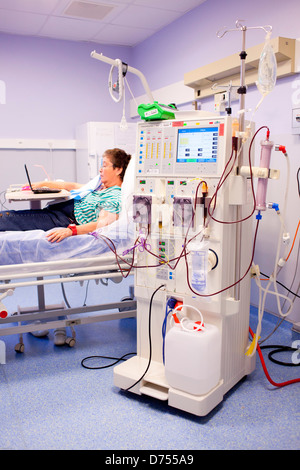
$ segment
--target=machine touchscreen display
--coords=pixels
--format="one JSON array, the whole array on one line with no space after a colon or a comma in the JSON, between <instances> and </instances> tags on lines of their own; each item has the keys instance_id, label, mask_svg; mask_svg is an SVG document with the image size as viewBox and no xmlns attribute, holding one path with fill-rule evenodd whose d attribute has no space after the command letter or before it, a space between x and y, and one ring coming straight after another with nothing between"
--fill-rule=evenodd
<instances>
[{"instance_id":1,"label":"machine touchscreen display","mask_svg":"<svg viewBox=\"0 0 300 470\"><path fill-rule=\"evenodd\" d=\"M214 127L210 127L188 128L178 129L178 134L177 151L176 162L181 163L197 162L200 163L208 162L215 163L217 160L218 138L218 126Z\"/></svg>"}]
</instances>

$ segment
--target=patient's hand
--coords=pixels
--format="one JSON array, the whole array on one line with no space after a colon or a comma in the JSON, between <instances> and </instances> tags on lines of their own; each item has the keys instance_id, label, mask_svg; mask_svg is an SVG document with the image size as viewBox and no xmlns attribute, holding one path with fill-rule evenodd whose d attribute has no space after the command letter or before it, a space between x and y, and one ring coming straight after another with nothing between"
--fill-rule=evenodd
<instances>
[{"instance_id":1,"label":"patient's hand","mask_svg":"<svg viewBox=\"0 0 300 470\"><path fill-rule=\"evenodd\" d=\"M47 239L52 243L55 242L59 242L63 240L65 238L72 236L72 232L71 229L67 228L58 228L60 229L55 229L50 232L46 235Z\"/></svg>"},{"instance_id":2,"label":"patient's hand","mask_svg":"<svg viewBox=\"0 0 300 470\"><path fill-rule=\"evenodd\" d=\"M47 186L48 187L49 187L48 185L48 181L42 181L40 182L36 182L32 183L32 187L34 190L39 188Z\"/></svg>"}]
</instances>

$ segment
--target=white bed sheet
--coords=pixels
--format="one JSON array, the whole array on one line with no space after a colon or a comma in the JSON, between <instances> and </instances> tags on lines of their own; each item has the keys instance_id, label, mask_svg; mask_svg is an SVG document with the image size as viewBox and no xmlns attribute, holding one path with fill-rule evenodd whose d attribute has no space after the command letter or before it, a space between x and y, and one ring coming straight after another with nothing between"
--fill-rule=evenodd
<instances>
[{"instance_id":1,"label":"white bed sheet","mask_svg":"<svg viewBox=\"0 0 300 470\"><path fill-rule=\"evenodd\" d=\"M0 265L11 265L27 263L34 263L78 258L82 259L88 257L97 256L107 252L111 252L111 248L116 247L119 254L132 245L133 241L133 232L128 226L121 232L118 230L103 230L97 234L97 238L91 234L74 237L69 237L58 243L52 243L47 240L45 231L37 230L22 232L6 232L0 233Z\"/></svg>"}]
</instances>

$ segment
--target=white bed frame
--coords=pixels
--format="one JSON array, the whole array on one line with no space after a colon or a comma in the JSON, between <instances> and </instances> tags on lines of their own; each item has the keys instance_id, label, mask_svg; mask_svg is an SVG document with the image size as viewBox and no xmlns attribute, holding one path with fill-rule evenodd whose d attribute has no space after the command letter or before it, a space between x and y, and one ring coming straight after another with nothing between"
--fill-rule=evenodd
<instances>
[{"instance_id":1,"label":"white bed frame","mask_svg":"<svg viewBox=\"0 0 300 470\"><path fill-rule=\"evenodd\" d=\"M128 300L75 308L67 308L65 304L50 306L45 306L44 293L44 286L48 284L90 280L110 279L115 282L121 282L123 278L131 263L131 252L126 257L122 256L122 262L118 262L114 253L107 252L93 257L65 259L58 261L38 262L0 266L0 337L19 333L19 343L14 347L17 352L24 352L23 333L41 330L41 324L29 323L38 320L43 320L42 329L54 329L60 327L71 327L72 337L67 339L67 344L72 347L75 343L75 333L74 326L78 325L117 319L136 317L136 300ZM37 286L38 294L38 308L31 310L25 309L5 318L1 318L1 309L4 313L6 309L1 301L8 295L12 295L15 289L28 286ZM133 154L125 174L122 186L122 210L116 224L128 223L132 216L132 197L134 190L135 156ZM5 344L0 340L0 364L5 362ZM133 298L133 294L127 297ZM100 312L93 315L92 312ZM110 310L115 312L106 313ZM58 318L64 316L64 319Z\"/></svg>"},{"instance_id":2,"label":"white bed frame","mask_svg":"<svg viewBox=\"0 0 300 470\"><path fill-rule=\"evenodd\" d=\"M121 282L129 268L130 256L126 258L122 257L124 261L117 263L115 254L103 254L92 258L74 259L55 261L0 266L0 309L5 313L6 308L1 301L8 295L12 295L16 288L31 286L37 286L38 292L38 305L37 309L24 310L0 319L0 336L19 334L19 341L14 348L18 352L24 352L23 333L41 330L41 324L29 323L38 320L43 320L42 329L54 329L60 327L71 327L73 337L67 338L67 344L74 347L75 341L75 333L74 326L116 319L136 317L136 303L134 299L115 302L70 308L64 304L46 307L44 299L44 286L50 284L90 280L110 279L115 282ZM0 363L6 364L5 349L5 343L0 340ZM108 313L105 311L116 310L118 311ZM63 315L65 319L58 319Z\"/></svg>"}]
</instances>

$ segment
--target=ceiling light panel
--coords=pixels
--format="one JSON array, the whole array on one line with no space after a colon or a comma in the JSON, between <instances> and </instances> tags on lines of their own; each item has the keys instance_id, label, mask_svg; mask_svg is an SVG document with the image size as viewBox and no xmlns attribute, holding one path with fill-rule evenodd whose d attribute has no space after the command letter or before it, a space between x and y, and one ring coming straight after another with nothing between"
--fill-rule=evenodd
<instances>
[{"instance_id":1,"label":"ceiling light panel","mask_svg":"<svg viewBox=\"0 0 300 470\"><path fill-rule=\"evenodd\" d=\"M55 17L57 18L51 18L47 21L42 30L41 33L44 36L62 39L77 40L85 41L87 40L91 40L94 35L99 32L100 28L98 22L90 22L88 28L85 22L78 19L62 18Z\"/></svg>"},{"instance_id":2,"label":"ceiling light panel","mask_svg":"<svg viewBox=\"0 0 300 470\"><path fill-rule=\"evenodd\" d=\"M64 12L64 15L69 16L88 19L95 20L103 20L115 7L110 5L104 4L99 4L91 2L79 1L73 1L67 8Z\"/></svg>"}]
</instances>

